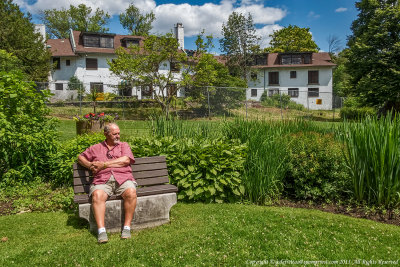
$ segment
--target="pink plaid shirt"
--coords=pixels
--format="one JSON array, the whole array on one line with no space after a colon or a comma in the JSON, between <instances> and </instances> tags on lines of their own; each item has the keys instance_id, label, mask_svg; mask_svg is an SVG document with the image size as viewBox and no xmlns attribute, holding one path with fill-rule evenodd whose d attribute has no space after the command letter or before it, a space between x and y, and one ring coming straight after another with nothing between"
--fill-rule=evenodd
<instances>
[{"instance_id":1,"label":"pink plaid shirt","mask_svg":"<svg viewBox=\"0 0 400 267\"><path fill-rule=\"evenodd\" d=\"M100 171L95 175L93 180L93 184L105 184L110 178L112 174L119 185L128 180L134 181L130 164L134 164L135 160L129 145L125 142L122 142L113 147L110 151L104 141L88 148L82 153L80 155L86 158L89 162L98 161L106 162L113 159L107 158L107 152L115 159L124 156L128 156L130 160L129 166L116 168L109 167Z\"/></svg>"}]
</instances>

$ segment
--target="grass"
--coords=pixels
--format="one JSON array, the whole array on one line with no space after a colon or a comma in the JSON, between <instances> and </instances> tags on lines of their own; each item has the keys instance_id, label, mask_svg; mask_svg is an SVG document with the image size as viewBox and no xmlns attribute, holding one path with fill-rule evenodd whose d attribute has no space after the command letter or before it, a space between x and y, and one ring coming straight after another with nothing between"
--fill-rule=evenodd
<instances>
[{"instance_id":1,"label":"grass","mask_svg":"<svg viewBox=\"0 0 400 267\"><path fill-rule=\"evenodd\" d=\"M120 128L121 132L122 139L123 139L129 136L138 136L147 135L151 133L151 123L148 121L137 121L121 120L117 122ZM64 141L72 139L76 137L76 124L74 120L60 119L60 124L59 122L58 130L60 134L59 139L60 141Z\"/></svg>"},{"instance_id":2,"label":"grass","mask_svg":"<svg viewBox=\"0 0 400 267\"><path fill-rule=\"evenodd\" d=\"M346 156L348 166L351 171L355 197L360 201L366 201L368 204L383 205L387 207L400 205L400 158L399 154L400 144L400 121L399 117L392 118L391 113L386 117L381 118L369 117L357 123L344 122L343 127L343 139L346 144L347 151Z\"/></svg>"},{"instance_id":3,"label":"grass","mask_svg":"<svg viewBox=\"0 0 400 267\"><path fill-rule=\"evenodd\" d=\"M390 260L397 261L400 257L400 249L398 242L400 235L400 227L311 210L287 208L253 206L236 204L178 204L171 209L171 223L166 225L133 233L133 239L121 241L118 234L111 235L109 243L100 246L96 242L96 237L88 231L87 226L73 214L59 212L47 213L29 213L0 217L0 239L0 266L56 266L60 265L77 266L216 266L224 265L231 266L242 266L254 261L283 260Z\"/></svg>"}]
</instances>

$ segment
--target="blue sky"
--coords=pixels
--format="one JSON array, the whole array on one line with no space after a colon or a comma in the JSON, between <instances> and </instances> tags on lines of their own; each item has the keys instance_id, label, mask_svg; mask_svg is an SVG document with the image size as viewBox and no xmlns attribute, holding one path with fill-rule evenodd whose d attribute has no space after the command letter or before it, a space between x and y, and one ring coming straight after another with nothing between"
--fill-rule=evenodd
<instances>
[{"instance_id":1,"label":"blue sky","mask_svg":"<svg viewBox=\"0 0 400 267\"><path fill-rule=\"evenodd\" d=\"M354 5L357 0L268 0L264 1L256 0L244 0L200 1L134 0L134 4L145 12L154 11L157 20L153 23L153 33L169 33L177 22L182 22L185 29L185 48L195 49L194 41L196 36L203 28L207 34L212 34L216 38L220 37L222 23L226 22L232 11L252 14L258 33L262 38L261 46L266 47L269 42L269 34L291 24L301 27L308 27L312 33L313 38L322 51L328 51L328 35L336 35L342 42L342 46L345 46L347 36L351 34L350 26L353 20L357 18L358 13ZM37 14L44 9L67 7L71 4L76 5L83 3L95 9L99 7L113 16L108 26L111 32L121 34L127 33L119 23L118 14L122 13L132 0L14 0L24 11L28 11L33 15L35 23L40 23ZM215 42L216 47L214 51L219 53L219 43Z\"/></svg>"}]
</instances>

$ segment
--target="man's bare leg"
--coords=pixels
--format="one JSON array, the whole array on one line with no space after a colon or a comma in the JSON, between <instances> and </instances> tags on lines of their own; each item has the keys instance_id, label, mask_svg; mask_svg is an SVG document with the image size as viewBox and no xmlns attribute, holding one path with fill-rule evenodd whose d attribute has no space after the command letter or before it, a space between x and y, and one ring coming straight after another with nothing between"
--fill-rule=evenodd
<instances>
[{"instance_id":1,"label":"man's bare leg","mask_svg":"<svg viewBox=\"0 0 400 267\"><path fill-rule=\"evenodd\" d=\"M129 189L126 189L122 195L122 196L124 200L124 207L125 215L124 226L130 226L133 219L134 213L136 206L137 198L136 193L136 189L132 188L127 188Z\"/></svg>"},{"instance_id":2,"label":"man's bare leg","mask_svg":"<svg viewBox=\"0 0 400 267\"><path fill-rule=\"evenodd\" d=\"M107 193L105 193L105 191L98 189L92 193L92 206L94 214L94 217L96 221L98 228L104 228L105 226L105 216L106 204L105 204L108 197Z\"/></svg>"}]
</instances>

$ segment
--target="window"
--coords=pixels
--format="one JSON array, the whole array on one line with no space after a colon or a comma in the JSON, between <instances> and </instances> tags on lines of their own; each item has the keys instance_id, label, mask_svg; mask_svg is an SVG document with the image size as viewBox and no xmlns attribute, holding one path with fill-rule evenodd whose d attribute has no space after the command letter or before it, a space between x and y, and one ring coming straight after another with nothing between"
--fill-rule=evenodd
<instances>
[{"instance_id":1,"label":"window","mask_svg":"<svg viewBox=\"0 0 400 267\"><path fill-rule=\"evenodd\" d=\"M311 64L311 54L305 54L304 57L304 64Z\"/></svg>"},{"instance_id":2,"label":"window","mask_svg":"<svg viewBox=\"0 0 400 267\"><path fill-rule=\"evenodd\" d=\"M97 58L86 58L86 69L89 70L97 70L98 68Z\"/></svg>"},{"instance_id":3,"label":"window","mask_svg":"<svg viewBox=\"0 0 400 267\"><path fill-rule=\"evenodd\" d=\"M269 85L279 85L279 72L269 72Z\"/></svg>"},{"instance_id":4,"label":"window","mask_svg":"<svg viewBox=\"0 0 400 267\"><path fill-rule=\"evenodd\" d=\"M308 97L319 97L319 88L308 88Z\"/></svg>"},{"instance_id":5,"label":"window","mask_svg":"<svg viewBox=\"0 0 400 267\"><path fill-rule=\"evenodd\" d=\"M104 92L103 87L103 83L95 82L91 82L90 85L90 91L93 92L94 90L98 93L102 93Z\"/></svg>"},{"instance_id":6,"label":"window","mask_svg":"<svg viewBox=\"0 0 400 267\"><path fill-rule=\"evenodd\" d=\"M296 78L297 78L297 72L295 71L290 71L290 77L291 79Z\"/></svg>"},{"instance_id":7,"label":"window","mask_svg":"<svg viewBox=\"0 0 400 267\"><path fill-rule=\"evenodd\" d=\"M257 97L257 89L251 89L251 97Z\"/></svg>"},{"instance_id":8,"label":"window","mask_svg":"<svg viewBox=\"0 0 400 267\"><path fill-rule=\"evenodd\" d=\"M252 80L256 80L258 77L256 72L251 72L251 76L250 74Z\"/></svg>"},{"instance_id":9,"label":"window","mask_svg":"<svg viewBox=\"0 0 400 267\"><path fill-rule=\"evenodd\" d=\"M279 89L269 89L268 92L268 96L270 97L276 94L279 94Z\"/></svg>"},{"instance_id":10,"label":"window","mask_svg":"<svg viewBox=\"0 0 400 267\"><path fill-rule=\"evenodd\" d=\"M55 89L58 90L63 90L63 83L56 83L55 85Z\"/></svg>"},{"instance_id":11,"label":"window","mask_svg":"<svg viewBox=\"0 0 400 267\"><path fill-rule=\"evenodd\" d=\"M68 58L66 61L66 66L70 66L70 60Z\"/></svg>"},{"instance_id":12,"label":"window","mask_svg":"<svg viewBox=\"0 0 400 267\"><path fill-rule=\"evenodd\" d=\"M84 35L83 38L83 42L85 47L93 47L110 48L114 48L114 37L112 36L107 36L89 35Z\"/></svg>"},{"instance_id":13,"label":"window","mask_svg":"<svg viewBox=\"0 0 400 267\"><path fill-rule=\"evenodd\" d=\"M134 46L139 46L139 40L135 39L128 39L124 40L124 45L125 47Z\"/></svg>"},{"instance_id":14,"label":"window","mask_svg":"<svg viewBox=\"0 0 400 267\"><path fill-rule=\"evenodd\" d=\"M308 84L319 84L319 71L308 71Z\"/></svg>"},{"instance_id":15,"label":"window","mask_svg":"<svg viewBox=\"0 0 400 267\"><path fill-rule=\"evenodd\" d=\"M299 95L299 89L297 88L288 88L288 95L293 98L297 98Z\"/></svg>"},{"instance_id":16,"label":"window","mask_svg":"<svg viewBox=\"0 0 400 267\"><path fill-rule=\"evenodd\" d=\"M302 64L311 64L311 54L281 54L280 57L280 64L283 65Z\"/></svg>"},{"instance_id":17,"label":"window","mask_svg":"<svg viewBox=\"0 0 400 267\"><path fill-rule=\"evenodd\" d=\"M180 67L179 63L175 62L171 62L170 65L171 71L174 72L178 72L180 71Z\"/></svg>"},{"instance_id":18,"label":"window","mask_svg":"<svg viewBox=\"0 0 400 267\"><path fill-rule=\"evenodd\" d=\"M252 65L267 65L267 56L265 55L257 55L253 57L253 60Z\"/></svg>"},{"instance_id":19,"label":"window","mask_svg":"<svg viewBox=\"0 0 400 267\"><path fill-rule=\"evenodd\" d=\"M142 96L142 98L151 98L152 96L153 91L151 86L141 86Z\"/></svg>"},{"instance_id":20,"label":"window","mask_svg":"<svg viewBox=\"0 0 400 267\"><path fill-rule=\"evenodd\" d=\"M59 70L60 68L61 70L60 63L60 58L59 57L55 57L54 59L53 57L53 64L55 64L55 69Z\"/></svg>"}]
</instances>

